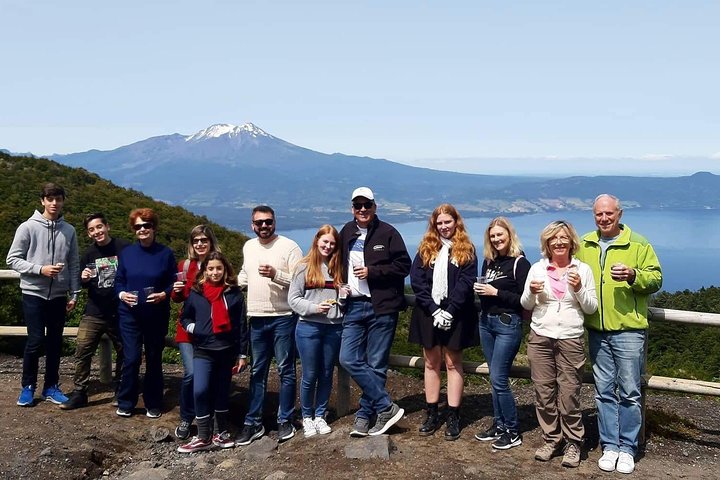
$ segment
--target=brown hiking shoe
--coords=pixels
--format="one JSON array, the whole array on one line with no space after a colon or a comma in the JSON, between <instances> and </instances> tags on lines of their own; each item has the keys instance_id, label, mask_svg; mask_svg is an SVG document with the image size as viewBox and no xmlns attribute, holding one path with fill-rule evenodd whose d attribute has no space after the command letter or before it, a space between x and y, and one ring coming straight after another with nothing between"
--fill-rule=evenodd
<instances>
[{"instance_id":1,"label":"brown hiking shoe","mask_svg":"<svg viewBox=\"0 0 720 480\"><path fill-rule=\"evenodd\" d=\"M569 442L566 447L564 455L562 461L562 466L571 468L575 468L579 466L581 453L578 445L573 442Z\"/></svg>"},{"instance_id":2,"label":"brown hiking shoe","mask_svg":"<svg viewBox=\"0 0 720 480\"><path fill-rule=\"evenodd\" d=\"M541 461L546 462L550 460L559 453L560 450L556 444L550 443L546 443L536 450L535 455L535 459Z\"/></svg>"}]
</instances>

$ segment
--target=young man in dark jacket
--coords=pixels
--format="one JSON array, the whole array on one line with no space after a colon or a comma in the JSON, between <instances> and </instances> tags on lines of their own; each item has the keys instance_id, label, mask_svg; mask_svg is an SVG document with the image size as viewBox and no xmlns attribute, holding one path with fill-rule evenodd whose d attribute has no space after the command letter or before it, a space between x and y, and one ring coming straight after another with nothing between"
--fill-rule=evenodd
<instances>
[{"instance_id":1,"label":"young man in dark jacket","mask_svg":"<svg viewBox=\"0 0 720 480\"><path fill-rule=\"evenodd\" d=\"M23 314L28 336L24 353L22 383L22 389L16 405L27 407L33 406L38 373L39 358L44 345L46 353L45 377L42 397L58 405L68 400L59 388L59 370L65 315L75 307L79 287L79 264L77 239L74 227L64 221L62 214L65 198L65 190L60 186L52 183L44 184L40 196L43 212L35 211L32 217L18 227L6 260L9 267L21 274L21 282Z\"/></svg>"},{"instance_id":2,"label":"young man in dark jacket","mask_svg":"<svg viewBox=\"0 0 720 480\"><path fill-rule=\"evenodd\" d=\"M383 434L403 416L404 410L393 402L385 387L389 353L394 337L399 312L406 307L404 296L404 278L410 273L411 261L402 238L394 227L379 220L376 214L377 207L371 188L361 187L354 190L351 197L354 220L346 224L340 232L346 279L351 289L344 320L340 358L340 362L363 391L350 436L359 437ZM375 416L375 421L371 428L371 422Z\"/></svg>"},{"instance_id":3,"label":"young man in dark jacket","mask_svg":"<svg viewBox=\"0 0 720 480\"><path fill-rule=\"evenodd\" d=\"M115 390L119 384L123 355L118 322L118 305L119 301L114 289L114 281L120 252L131 243L127 240L112 238L109 231L110 227L103 213L92 213L85 218L84 225L88 235L94 242L84 253L81 259L81 283L88 291L88 299L79 326L75 356L76 360L76 370L73 380L75 387L68 400L61 405L61 409L69 410L87 406L88 400L87 393L90 375L92 358L103 334L107 334L116 350L116 364L114 380Z\"/></svg>"}]
</instances>

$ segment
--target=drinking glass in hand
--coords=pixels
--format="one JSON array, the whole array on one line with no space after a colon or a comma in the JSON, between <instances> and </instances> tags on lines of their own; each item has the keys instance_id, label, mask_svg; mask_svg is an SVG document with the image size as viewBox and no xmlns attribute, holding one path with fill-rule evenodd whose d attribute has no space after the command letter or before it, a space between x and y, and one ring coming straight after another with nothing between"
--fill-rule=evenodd
<instances>
[{"instance_id":1,"label":"drinking glass in hand","mask_svg":"<svg viewBox=\"0 0 720 480\"><path fill-rule=\"evenodd\" d=\"M135 306L139 303L138 302L139 291L129 291L125 293L135 296L133 297L135 297L134 301L128 303L131 307Z\"/></svg>"},{"instance_id":2,"label":"drinking glass in hand","mask_svg":"<svg viewBox=\"0 0 720 480\"><path fill-rule=\"evenodd\" d=\"M95 263L89 263L85 266L89 271L89 278L96 278L97 276L97 267Z\"/></svg>"},{"instance_id":3,"label":"drinking glass in hand","mask_svg":"<svg viewBox=\"0 0 720 480\"><path fill-rule=\"evenodd\" d=\"M155 293L154 289L155 288L151 286L149 287L145 287L143 290L145 297L145 302L147 303L151 303L153 302L149 302L149 298L151 295Z\"/></svg>"},{"instance_id":4,"label":"drinking glass in hand","mask_svg":"<svg viewBox=\"0 0 720 480\"><path fill-rule=\"evenodd\" d=\"M616 263L611 266L611 278L616 281L621 281L625 279L621 276L625 267L626 266L622 263Z\"/></svg>"}]
</instances>

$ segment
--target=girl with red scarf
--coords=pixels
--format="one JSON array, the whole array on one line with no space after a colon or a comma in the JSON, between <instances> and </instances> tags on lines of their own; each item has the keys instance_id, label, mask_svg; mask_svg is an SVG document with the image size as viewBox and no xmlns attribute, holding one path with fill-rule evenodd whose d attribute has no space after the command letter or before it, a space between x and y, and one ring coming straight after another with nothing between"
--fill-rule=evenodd
<instances>
[{"instance_id":1,"label":"girl with red scarf","mask_svg":"<svg viewBox=\"0 0 720 480\"><path fill-rule=\"evenodd\" d=\"M194 227L190 232L187 249L187 257L178 263L177 281L173 285L171 296L172 301L176 303L183 303L188 297L197 277L200 265L210 252L222 251L212 230L209 226L202 224ZM182 309L180 310L177 321L175 339L180 352L183 366L183 376L180 394L180 422L175 430L176 437L181 440L185 440L189 437L192 423L195 418L193 384L193 348L190 336L181 325Z\"/></svg>"},{"instance_id":2,"label":"girl with red scarf","mask_svg":"<svg viewBox=\"0 0 720 480\"><path fill-rule=\"evenodd\" d=\"M195 283L183 307L181 322L186 331L191 334L193 349L193 384L196 419L198 434L188 443L177 448L179 453L190 453L215 447L230 448L234 446L234 442L228 430L228 412L229 392L233 370L243 371L247 363L248 330L244 316L244 302L232 267L224 255L218 252L210 252L202 263Z\"/></svg>"}]
</instances>

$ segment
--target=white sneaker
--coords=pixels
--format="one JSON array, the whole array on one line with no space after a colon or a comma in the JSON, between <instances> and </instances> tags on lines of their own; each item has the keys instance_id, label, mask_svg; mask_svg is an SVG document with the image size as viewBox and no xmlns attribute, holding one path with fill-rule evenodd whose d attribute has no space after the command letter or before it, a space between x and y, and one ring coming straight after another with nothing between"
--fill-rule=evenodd
<instances>
[{"instance_id":1,"label":"white sneaker","mask_svg":"<svg viewBox=\"0 0 720 480\"><path fill-rule=\"evenodd\" d=\"M608 472L615 471L619 455L619 452L611 450L605 450L602 455L598 462L598 467L602 470Z\"/></svg>"},{"instance_id":2,"label":"white sneaker","mask_svg":"<svg viewBox=\"0 0 720 480\"><path fill-rule=\"evenodd\" d=\"M323 417L316 417L314 423L315 421L315 426L317 433L322 434L329 434L332 430L330 426L328 425Z\"/></svg>"},{"instance_id":3,"label":"white sneaker","mask_svg":"<svg viewBox=\"0 0 720 480\"><path fill-rule=\"evenodd\" d=\"M620 452L619 457L617 462L616 471L620 473L626 474L630 474L634 471L635 465L633 456L625 452Z\"/></svg>"},{"instance_id":4,"label":"white sneaker","mask_svg":"<svg viewBox=\"0 0 720 480\"><path fill-rule=\"evenodd\" d=\"M303 431L305 438L314 436L318 433L315 422L312 418L308 417L303 417Z\"/></svg>"}]
</instances>

